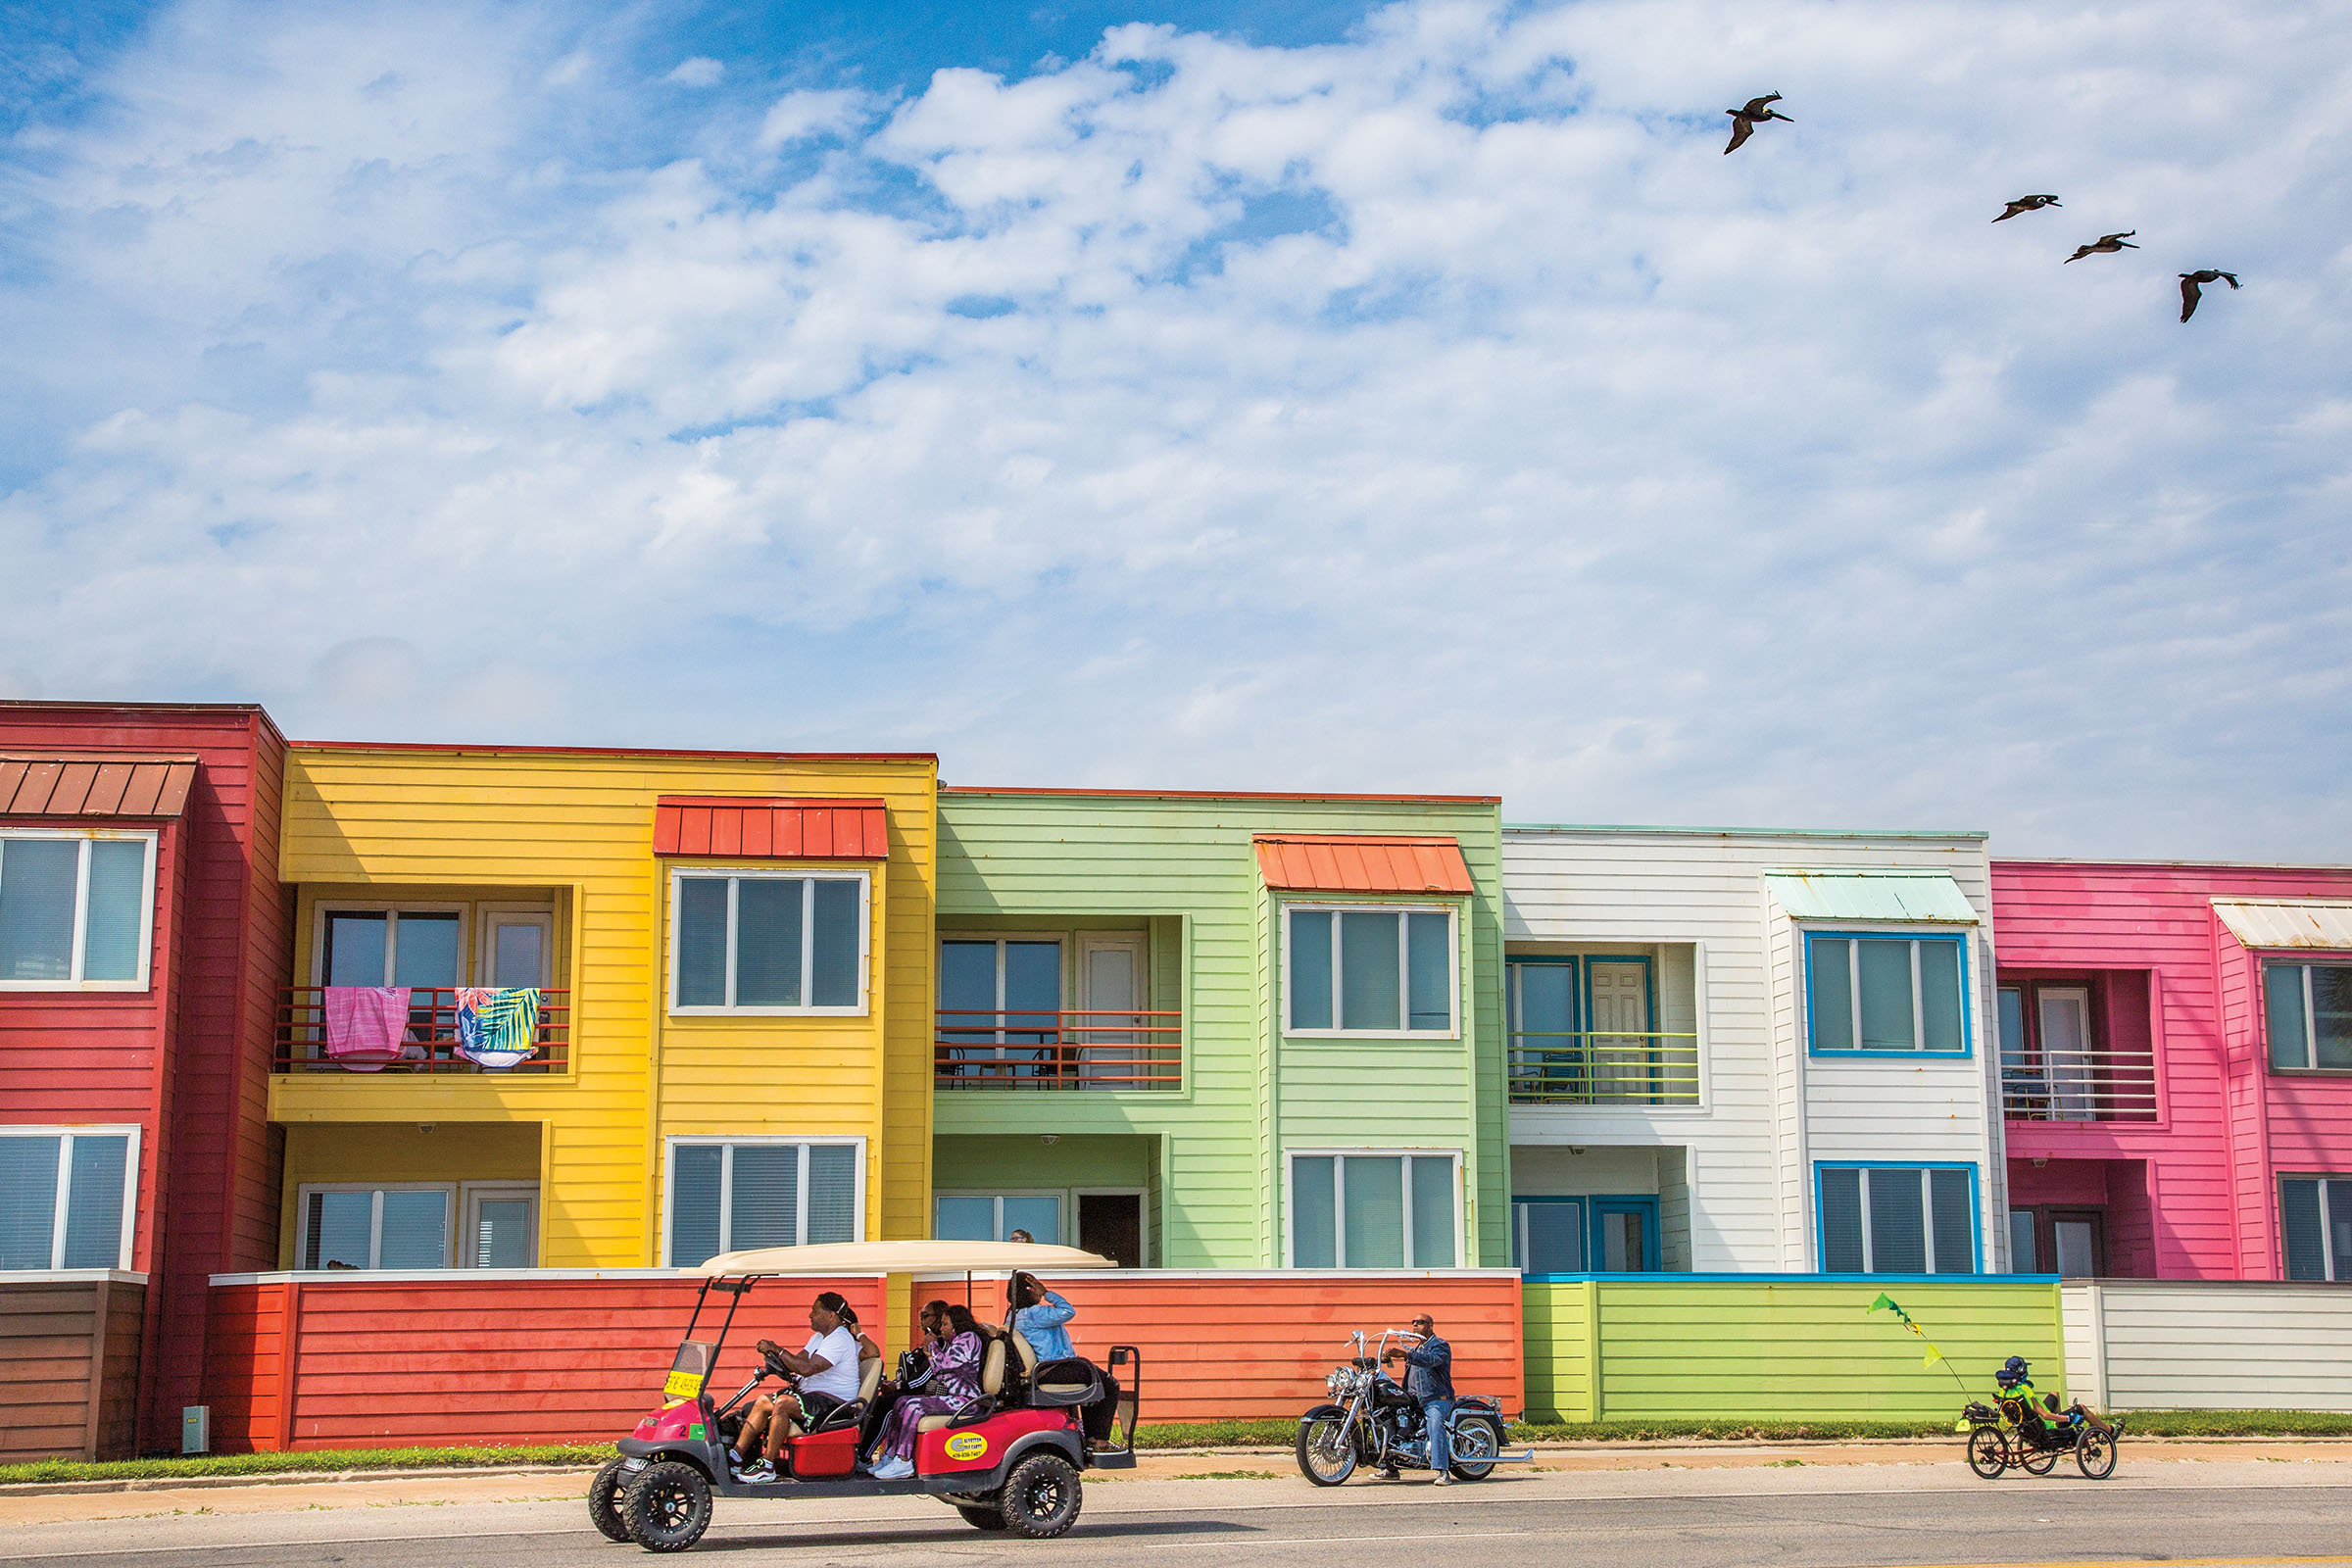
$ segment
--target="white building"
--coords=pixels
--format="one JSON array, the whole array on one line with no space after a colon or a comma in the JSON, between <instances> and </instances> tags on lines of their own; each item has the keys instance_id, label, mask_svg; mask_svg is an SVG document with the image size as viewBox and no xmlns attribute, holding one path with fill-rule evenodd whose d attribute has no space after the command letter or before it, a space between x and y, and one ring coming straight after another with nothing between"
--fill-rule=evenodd
<instances>
[{"instance_id":1,"label":"white building","mask_svg":"<svg viewBox=\"0 0 2352 1568\"><path fill-rule=\"evenodd\" d=\"M1993 1272L2006 1270L2005 1184L1988 1004L1993 966L1988 859L1984 835L1526 826L1503 830L1514 1256L1532 1274L1649 1268L1697 1272Z\"/></svg>"}]
</instances>

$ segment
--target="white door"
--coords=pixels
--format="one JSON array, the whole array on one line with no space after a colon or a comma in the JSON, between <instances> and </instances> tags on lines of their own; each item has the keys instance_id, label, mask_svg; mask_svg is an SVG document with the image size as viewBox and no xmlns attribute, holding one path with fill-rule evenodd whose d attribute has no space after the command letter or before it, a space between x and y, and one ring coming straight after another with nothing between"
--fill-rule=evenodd
<instances>
[{"instance_id":1,"label":"white door","mask_svg":"<svg viewBox=\"0 0 2352 1568\"><path fill-rule=\"evenodd\" d=\"M527 1268L536 1266L538 1190L535 1184L490 1185L469 1183L465 1190L465 1218L457 1261L461 1267L487 1268Z\"/></svg>"},{"instance_id":2,"label":"white door","mask_svg":"<svg viewBox=\"0 0 2352 1568\"><path fill-rule=\"evenodd\" d=\"M1649 1029L1647 970L1645 963L1587 960L1595 1099L1606 1103L1646 1099L1652 1091L1653 1070L1650 1061L1654 1043L1647 1038Z\"/></svg>"},{"instance_id":3,"label":"white door","mask_svg":"<svg viewBox=\"0 0 2352 1568\"><path fill-rule=\"evenodd\" d=\"M2097 1117L2097 1095L2089 1038L2087 989L2044 986L2036 991L2044 1070L2049 1083L2053 1119L2088 1121Z\"/></svg>"},{"instance_id":4,"label":"white door","mask_svg":"<svg viewBox=\"0 0 2352 1568\"><path fill-rule=\"evenodd\" d=\"M553 915L545 911L514 911L493 910L485 913L480 969L481 985L498 989L542 988L548 985L552 958Z\"/></svg>"},{"instance_id":5,"label":"white door","mask_svg":"<svg viewBox=\"0 0 2352 1568\"><path fill-rule=\"evenodd\" d=\"M1079 989L1081 1036L1082 1087L1095 1088L1141 1087L1154 1069L1148 1064L1150 1037L1144 1031L1143 1005L1146 946L1144 938L1125 936L1086 936L1081 939Z\"/></svg>"}]
</instances>

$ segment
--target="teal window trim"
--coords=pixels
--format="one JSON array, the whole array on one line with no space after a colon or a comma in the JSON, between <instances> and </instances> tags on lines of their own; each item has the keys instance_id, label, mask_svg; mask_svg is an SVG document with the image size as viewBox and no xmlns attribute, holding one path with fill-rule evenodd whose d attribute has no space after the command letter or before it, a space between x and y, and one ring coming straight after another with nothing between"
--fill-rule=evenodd
<instances>
[{"instance_id":1,"label":"teal window trim","mask_svg":"<svg viewBox=\"0 0 2352 1568\"><path fill-rule=\"evenodd\" d=\"M1973 1056L1973 1018L1968 933L1845 930L1799 928L1803 949L1803 1023L1808 1056L1826 1059L1915 1059L1963 1060ZM1817 941L1880 942L1950 946L1957 950L1961 1048L1957 1050L1901 1049L1823 1048L1816 1045L1813 1036L1815 974L1815 945ZM1920 979L1915 968L1913 995L1915 1023L1923 1007ZM1854 1028L1859 1032L1859 1015L1854 1016Z\"/></svg>"},{"instance_id":2,"label":"teal window trim","mask_svg":"<svg viewBox=\"0 0 2352 1568\"><path fill-rule=\"evenodd\" d=\"M1654 1196L1623 1196L1618 1197L1594 1197L1588 1204L1589 1239L1587 1259L1596 1272L1605 1275L1613 1272L1600 1268L1598 1260L1605 1256L1604 1220L1611 1214L1639 1214L1643 1220L1643 1241L1642 1268L1623 1272L1661 1273L1660 1200Z\"/></svg>"},{"instance_id":3,"label":"teal window trim","mask_svg":"<svg viewBox=\"0 0 2352 1568\"><path fill-rule=\"evenodd\" d=\"M1522 1210L1537 1205L1573 1205L1577 1208L1576 1232L1580 1245L1585 1249L1584 1261L1589 1263L1591 1258L1591 1239L1588 1215L1588 1199L1581 1195L1565 1196L1515 1196L1512 1200L1511 1245L1514 1266L1527 1273L1527 1260Z\"/></svg>"},{"instance_id":4,"label":"teal window trim","mask_svg":"<svg viewBox=\"0 0 2352 1568\"><path fill-rule=\"evenodd\" d=\"M1830 1170L1919 1170L1925 1172L1958 1169L1968 1173L1970 1244L1974 1267L1967 1274L1934 1270L1933 1182L1923 1183L1923 1223L1927 1228L1931 1272L1923 1277L1942 1280L1987 1276L1989 1272L1984 1250L1982 1203L1977 1164L1964 1161L1910 1161L1894 1159L1820 1160L1814 1163L1815 1234L1818 1261L1828 1256L1827 1221L1823 1205L1823 1173ZM1870 1201L1866 1190L1862 1197L1862 1211L1867 1216ZM1865 1271L1865 1277L1876 1277L1875 1271Z\"/></svg>"}]
</instances>

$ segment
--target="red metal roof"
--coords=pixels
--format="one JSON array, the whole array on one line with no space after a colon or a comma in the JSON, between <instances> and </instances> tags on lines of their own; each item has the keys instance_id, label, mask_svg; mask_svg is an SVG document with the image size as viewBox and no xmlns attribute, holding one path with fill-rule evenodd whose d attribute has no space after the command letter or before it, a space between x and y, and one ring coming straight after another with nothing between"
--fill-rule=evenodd
<instances>
[{"instance_id":1,"label":"red metal roof","mask_svg":"<svg viewBox=\"0 0 2352 1568\"><path fill-rule=\"evenodd\" d=\"M1449 836L1257 835L1253 841L1266 887L1297 891L1470 894L1475 887L1457 840Z\"/></svg>"},{"instance_id":2,"label":"red metal roof","mask_svg":"<svg viewBox=\"0 0 2352 1568\"><path fill-rule=\"evenodd\" d=\"M877 799L803 799L662 796L656 801L655 853L662 856L713 856L773 858L885 859L888 855L888 827L885 804Z\"/></svg>"},{"instance_id":3,"label":"red metal roof","mask_svg":"<svg viewBox=\"0 0 2352 1568\"><path fill-rule=\"evenodd\" d=\"M193 757L110 754L35 755L0 755L0 815L169 818L181 814L198 764Z\"/></svg>"}]
</instances>

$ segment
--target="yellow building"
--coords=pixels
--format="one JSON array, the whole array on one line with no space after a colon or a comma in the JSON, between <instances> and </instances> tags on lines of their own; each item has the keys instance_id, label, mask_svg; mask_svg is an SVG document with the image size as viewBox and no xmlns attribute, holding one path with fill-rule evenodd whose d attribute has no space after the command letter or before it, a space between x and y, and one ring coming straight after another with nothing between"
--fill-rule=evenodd
<instances>
[{"instance_id":1,"label":"yellow building","mask_svg":"<svg viewBox=\"0 0 2352 1568\"><path fill-rule=\"evenodd\" d=\"M281 998L269 1113L283 1136L282 1267L639 1267L690 1263L727 1247L924 1236L928 1232L937 763L932 756L808 756L310 744L288 754L280 876L294 889L293 988ZM459 1027L466 987L538 991L530 1057L505 1066ZM325 988L408 987L404 1021L398 998L325 1025Z\"/></svg>"}]
</instances>

